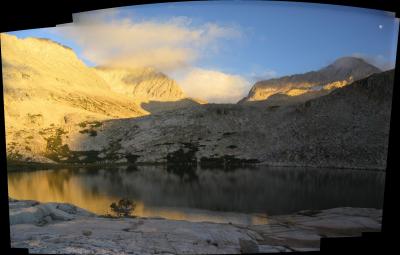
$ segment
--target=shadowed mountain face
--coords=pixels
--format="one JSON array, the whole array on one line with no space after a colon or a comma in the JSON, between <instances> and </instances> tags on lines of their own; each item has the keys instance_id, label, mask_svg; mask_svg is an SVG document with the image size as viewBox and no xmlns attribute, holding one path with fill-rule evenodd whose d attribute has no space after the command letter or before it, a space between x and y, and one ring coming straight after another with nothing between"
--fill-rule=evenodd
<instances>
[{"instance_id":1,"label":"shadowed mountain face","mask_svg":"<svg viewBox=\"0 0 400 255\"><path fill-rule=\"evenodd\" d=\"M317 71L313 71L302 74L299 74L257 82L250 91L247 97L243 98L239 103L244 103L254 101L260 101L265 100L276 94L282 94L299 98L292 100L298 102L302 95L309 93L311 93L304 98L308 99L327 94L330 90L347 85L354 81L364 78L374 73L382 72L381 70L359 58L351 57L344 57L338 59L333 63ZM315 93L315 91L319 91L319 93Z\"/></svg>"},{"instance_id":2,"label":"shadowed mountain face","mask_svg":"<svg viewBox=\"0 0 400 255\"><path fill-rule=\"evenodd\" d=\"M183 164L184 171L190 171L192 165L198 164L208 167L226 167L231 168L244 163L262 162L272 165L331 167L374 169L385 169L394 72L386 71L355 82L345 87L337 89L327 95L298 104L278 107L260 107L249 105L209 104L192 106L175 110L161 112L141 117L111 120L94 123L84 123L75 130L59 133L48 138L48 149L45 155L55 162L73 163L114 162Z\"/></svg>"},{"instance_id":3,"label":"shadowed mountain face","mask_svg":"<svg viewBox=\"0 0 400 255\"><path fill-rule=\"evenodd\" d=\"M257 107L249 105L225 105L209 104L135 118L103 122L103 130L97 137L81 139L81 145L90 146L93 151L98 147L105 148L103 152L110 151L109 140L118 145L120 157L125 158L127 154L134 155L134 162L176 162L182 160L186 162L197 162L204 165L213 164L228 165L243 162L262 162L274 165L365 168L385 169L394 71L386 71L355 82L345 87L337 89L325 96L289 106L273 107Z\"/></svg>"},{"instance_id":4,"label":"shadowed mountain face","mask_svg":"<svg viewBox=\"0 0 400 255\"><path fill-rule=\"evenodd\" d=\"M141 103L141 108L153 114L165 111L171 111L183 108L197 106L204 103L203 101L199 101L195 99L189 98L183 98L183 99L175 101L153 101L151 100Z\"/></svg>"}]
</instances>

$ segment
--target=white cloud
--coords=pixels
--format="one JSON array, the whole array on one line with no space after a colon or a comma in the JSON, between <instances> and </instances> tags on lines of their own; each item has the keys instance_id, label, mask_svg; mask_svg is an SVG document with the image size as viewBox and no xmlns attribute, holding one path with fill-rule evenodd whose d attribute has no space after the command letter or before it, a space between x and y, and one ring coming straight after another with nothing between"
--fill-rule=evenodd
<instances>
[{"instance_id":1,"label":"white cloud","mask_svg":"<svg viewBox=\"0 0 400 255\"><path fill-rule=\"evenodd\" d=\"M200 68L191 68L183 77L177 79L186 94L192 97L204 99L209 102L218 103L235 103L246 95L247 95L250 84L247 80L240 76L224 73L219 71L202 69Z\"/></svg>"},{"instance_id":2,"label":"white cloud","mask_svg":"<svg viewBox=\"0 0 400 255\"><path fill-rule=\"evenodd\" d=\"M58 26L57 29L62 35L75 41L78 45L82 47L82 56L98 65L112 65L129 67L146 66L151 66L164 71L192 64L196 60L201 57L204 52L212 50L218 50L221 39L235 38L241 35L237 28L225 27L210 23L206 23L199 26L193 26L191 19L184 17L174 17L166 21L155 20L151 20L136 22L131 19L119 17L117 9L107 9L109 10L95 11L73 15L74 22L69 24Z\"/></svg>"}]
</instances>

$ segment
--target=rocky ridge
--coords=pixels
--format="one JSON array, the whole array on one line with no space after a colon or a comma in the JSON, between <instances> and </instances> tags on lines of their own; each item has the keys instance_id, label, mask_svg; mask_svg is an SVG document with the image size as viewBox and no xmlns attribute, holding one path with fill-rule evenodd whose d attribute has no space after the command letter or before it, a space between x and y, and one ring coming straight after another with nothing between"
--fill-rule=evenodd
<instances>
[{"instance_id":1,"label":"rocky ridge","mask_svg":"<svg viewBox=\"0 0 400 255\"><path fill-rule=\"evenodd\" d=\"M261 101L268 101L269 98L275 95L284 95L288 96L284 104L301 101L303 102L309 99L328 94L331 91L337 88L340 88L360 79L364 78L372 74L381 72L381 70L359 58L353 57L343 57L338 59L331 64L317 71L313 71L302 74L298 74L260 81L254 84L249 93L246 97L239 101L239 103L245 103ZM289 99L289 97L293 97L296 99Z\"/></svg>"},{"instance_id":2,"label":"rocky ridge","mask_svg":"<svg viewBox=\"0 0 400 255\"><path fill-rule=\"evenodd\" d=\"M94 69L97 74L110 84L110 89L116 92L139 100L168 101L174 101L186 98L186 96L177 83L161 72L157 72L154 68L146 67L148 68L125 69L105 67L98 67Z\"/></svg>"}]
</instances>

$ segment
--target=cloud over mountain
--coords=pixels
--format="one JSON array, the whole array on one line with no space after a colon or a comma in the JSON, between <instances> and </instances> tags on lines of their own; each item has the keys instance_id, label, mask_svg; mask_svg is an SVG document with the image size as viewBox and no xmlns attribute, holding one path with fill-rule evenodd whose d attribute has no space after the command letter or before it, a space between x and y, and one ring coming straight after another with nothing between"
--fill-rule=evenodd
<instances>
[{"instance_id":1,"label":"cloud over mountain","mask_svg":"<svg viewBox=\"0 0 400 255\"><path fill-rule=\"evenodd\" d=\"M74 15L74 23L59 26L57 29L63 36L73 39L82 49L82 56L98 65L103 65L119 67L135 67L150 66L163 71L189 65L199 58L206 51L214 51L218 50L221 39L227 39L237 37L241 35L239 30L235 28L222 26L212 23L205 23L201 25L193 25L191 19L184 17L174 17L165 21L155 20L137 21L131 18L123 18L116 10L96 11Z\"/></svg>"},{"instance_id":2,"label":"cloud over mountain","mask_svg":"<svg viewBox=\"0 0 400 255\"><path fill-rule=\"evenodd\" d=\"M183 78L178 80L184 91L190 96L204 99L210 102L225 103L230 103L237 102L242 96L246 94L249 86L248 81L239 75L234 75L218 71L199 68L192 68Z\"/></svg>"}]
</instances>

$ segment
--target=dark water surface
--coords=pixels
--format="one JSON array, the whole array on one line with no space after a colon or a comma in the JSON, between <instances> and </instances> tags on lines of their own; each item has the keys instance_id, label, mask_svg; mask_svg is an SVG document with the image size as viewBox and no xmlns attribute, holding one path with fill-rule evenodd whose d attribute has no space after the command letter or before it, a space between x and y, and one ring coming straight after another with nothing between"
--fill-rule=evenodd
<instances>
[{"instance_id":1,"label":"dark water surface","mask_svg":"<svg viewBox=\"0 0 400 255\"><path fill-rule=\"evenodd\" d=\"M137 204L134 214L138 216L199 221L228 222L258 224L267 223L267 215L287 214L307 209L323 209L346 206L355 207L382 208L385 172L381 172L343 169L283 168L260 166L252 168L241 168L229 171L216 169L191 169L187 170L162 166L147 166L133 167L120 166L112 168L82 168L48 169L29 171L13 171L8 173L9 196L16 199L31 199L43 202L68 202L99 214L110 213L109 206L121 198L133 199Z\"/></svg>"}]
</instances>

